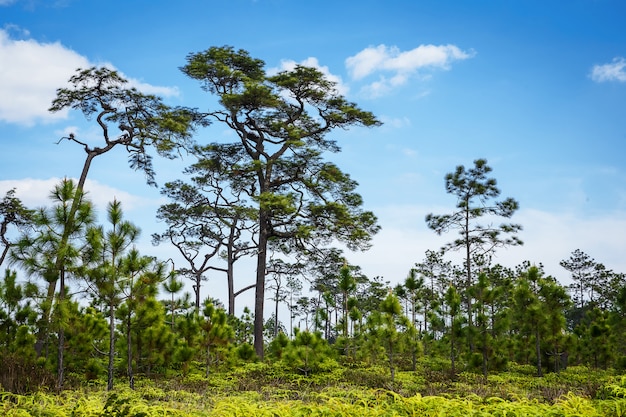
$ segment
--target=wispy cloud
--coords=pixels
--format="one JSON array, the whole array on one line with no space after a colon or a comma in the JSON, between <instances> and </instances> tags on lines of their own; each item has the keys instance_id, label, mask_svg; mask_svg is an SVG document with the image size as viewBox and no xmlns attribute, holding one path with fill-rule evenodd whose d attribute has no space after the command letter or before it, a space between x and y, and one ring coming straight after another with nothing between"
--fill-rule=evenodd
<instances>
[{"instance_id":1,"label":"wispy cloud","mask_svg":"<svg viewBox=\"0 0 626 417\"><path fill-rule=\"evenodd\" d=\"M622 57L615 57L611 63L596 65L593 66L590 76L593 81L600 82L608 82L613 81L622 82L626 82L626 60Z\"/></svg>"},{"instance_id":2,"label":"wispy cloud","mask_svg":"<svg viewBox=\"0 0 626 417\"><path fill-rule=\"evenodd\" d=\"M372 75L379 74L379 79L370 83L364 88L364 92L371 96L379 96L407 83L409 79L418 75L423 79L427 79L432 75L423 73L423 70L437 69L442 70L449 70L453 62L470 58L475 55L475 51L464 51L454 45L421 45L409 51L401 51L398 47L382 45L371 46L346 59L345 63L352 79L358 81Z\"/></svg>"},{"instance_id":3,"label":"wispy cloud","mask_svg":"<svg viewBox=\"0 0 626 417\"><path fill-rule=\"evenodd\" d=\"M40 122L48 122L67 118L67 111L52 113L47 111L56 94L56 89L64 86L77 68L87 68L95 65L87 58L57 42L49 43L42 43L32 39L15 39L10 36L9 31L16 32L16 27L0 29L0 87L0 121L26 125L30 125ZM177 88L156 86L128 77L130 85L145 93L172 96L178 95ZM28 36L28 31L22 30L22 35ZM110 64L103 64L109 67L114 67Z\"/></svg>"},{"instance_id":4,"label":"wispy cloud","mask_svg":"<svg viewBox=\"0 0 626 417\"><path fill-rule=\"evenodd\" d=\"M274 74L283 71L291 71L298 65L315 68L321 72L325 77L328 80L335 83L335 88L338 94L347 95L349 90L348 86L344 84L341 77L331 73L328 67L320 64L317 58L313 57L310 57L300 62L297 62L293 60L281 60L280 67L267 69L269 74Z\"/></svg>"},{"instance_id":5,"label":"wispy cloud","mask_svg":"<svg viewBox=\"0 0 626 417\"><path fill-rule=\"evenodd\" d=\"M411 122L410 118L406 117L391 117L383 115L380 118L383 123L383 126L390 127L397 129L403 128L411 126Z\"/></svg>"}]
</instances>

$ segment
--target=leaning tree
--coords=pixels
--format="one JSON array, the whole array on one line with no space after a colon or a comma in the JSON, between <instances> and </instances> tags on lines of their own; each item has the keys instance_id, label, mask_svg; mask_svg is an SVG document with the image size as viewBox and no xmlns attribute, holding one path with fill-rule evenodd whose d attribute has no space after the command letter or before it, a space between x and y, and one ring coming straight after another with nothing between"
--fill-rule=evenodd
<instances>
[{"instance_id":1,"label":"leaning tree","mask_svg":"<svg viewBox=\"0 0 626 417\"><path fill-rule=\"evenodd\" d=\"M68 109L78 110L90 121L94 116L102 136L102 142L96 147L72 132L64 139L82 146L86 154L83 166L69 210L64 231L59 242L59 249L54 266L58 276L67 260L64 255L73 229L76 216L84 191L84 186L93 160L117 147L126 149L131 168L144 171L148 184L155 185L155 174L152 163L151 149L162 157L174 158L181 147L190 145L193 125L198 119L195 112L189 109L168 107L158 96L143 93L128 85L128 81L117 72L106 67L94 67L86 69L79 69L69 80L70 87L58 89L49 111L56 112ZM56 291L57 279L48 279L47 306L51 305ZM43 324L49 322L49 309L43 312ZM46 336L40 332L39 339Z\"/></svg>"},{"instance_id":2,"label":"leaning tree","mask_svg":"<svg viewBox=\"0 0 626 417\"><path fill-rule=\"evenodd\" d=\"M362 110L338 94L335 84L329 80L317 69L298 65L294 68L271 75L265 72L263 60L253 58L245 51L227 47L212 47L205 51L188 55L186 65L181 68L185 74L201 83L202 88L218 97L221 108L207 112L208 117L232 130L237 138L236 143L245 157L231 167L230 186L244 191L257 210L257 253L256 260L254 345L258 356L263 356L263 317L269 241L282 241L289 249L305 250L308 246L326 244L336 239L344 242L352 249L364 249L378 228L376 217L370 212L361 210L362 197L354 191L358 184L334 164L324 160L324 153L340 151L336 141L328 138L327 134L338 128L346 128L353 125L374 126L381 124L372 114ZM231 144L215 143L208 158L219 158Z\"/></svg>"}]
</instances>

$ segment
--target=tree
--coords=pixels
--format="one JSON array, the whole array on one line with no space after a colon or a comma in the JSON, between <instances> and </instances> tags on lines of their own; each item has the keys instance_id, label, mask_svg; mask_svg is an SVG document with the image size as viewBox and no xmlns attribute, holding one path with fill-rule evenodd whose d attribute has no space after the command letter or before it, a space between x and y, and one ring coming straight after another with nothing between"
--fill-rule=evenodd
<instances>
[{"instance_id":1,"label":"tree","mask_svg":"<svg viewBox=\"0 0 626 417\"><path fill-rule=\"evenodd\" d=\"M451 368L451 373L453 376L456 372L457 342L461 335L463 323L463 318L460 313L461 303L461 298L458 292L454 286L450 285L445 294L445 301L448 309L447 313L449 317L449 336Z\"/></svg>"},{"instance_id":2,"label":"tree","mask_svg":"<svg viewBox=\"0 0 626 417\"><path fill-rule=\"evenodd\" d=\"M76 143L83 147L86 157L67 216L65 227L60 240L60 248L65 247L74 229L75 218L80 205L85 183L92 161L98 156L105 154L115 148L124 147L128 153L131 168L144 171L148 184L155 185L155 174L149 149L153 149L161 156L173 158L181 147L190 145L190 133L194 122L198 120L194 112L188 109L167 107L158 97L141 93L137 89L126 86L127 81L115 71L102 67L94 67L87 69L80 69L69 79L70 87L58 89L49 111L56 112L68 109L80 110L86 118L90 119L95 115L104 142L102 146L92 146L72 133L60 139ZM43 304L51 306L56 289L57 279L50 278L48 282L47 302ZM65 250L60 250L57 255L54 266L58 276L68 260L64 258ZM43 312L43 321L49 321L49 308Z\"/></svg>"},{"instance_id":3,"label":"tree","mask_svg":"<svg viewBox=\"0 0 626 417\"><path fill-rule=\"evenodd\" d=\"M154 341L154 338L143 338L142 331L161 320L165 321L165 314L162 305L156 302L155 297L158 291L158 285L164 281L166 275L164 263L158 262L152 257L141 255L137 249L132 247L121 260L120 267L120 291L123 302L116 311L116 317L121 321L120 325L124 338L126 354L126 365L130 388L134 389L134 361L139 367L139 361L142 357L142 350L144 343ZM158 309L163 310L163 314L161 318Z\"/></svg>"},{"instance_id":4,"label":"tree","mask_svg":"<svg viewBox=\"0 0 626 417\"><path fill-rule=\"evenodd\" d=\"M205 376L208 377L210 372L210 365L212 361L212 357L215 357L214 363L219 363L219 356L215 349L220 347L224 347L234 340L235 334L234 330L228 323L226 314L223 308L218 308L208 299L204 302L203 316L200 322L200 326L203 332L202 344L206 349L205 372Z\"/></svg>"},{"instance_id":5,"label":"tree","mask_svg":"<svg viewBox=\"0 0 626 417\"><path fill-rule=\"evenodd\" d=\"M569 259L560 261L561 266L571 273L571 277L574 282L571 287L574 293L574 299L581 311L585 308L585 296L592 298L592 285L597 267L596 261L591 257L579 249L575 249L572 253Z\"/></svg>"},{"instance_id":6,"label":"tree","mask_svg":"<svg viewBox=\"0 0 626 417\"><path fill-rule=\"evenodd\" d=\"M119 201L115 200L107 206L107 216L111 229L105 232L102 227L94 228L89 232L91 248L99 262L91 268L88 268L85 274L93 289L95 301L104 304L108 315L109 337L107 375L108 373L107 390L113 390L113 384L116 334L115 325L116 309L123 300L122 288L125 286L124 282L127 278L124 273L124 259L131 245L135 243L140 233L140 229L130 222L123 219L123 210Z\"/></svg>"},{"instance_id":7,"label":"tree","mask_svg":"<svg viewBox=\"0 0 626 417\"><path fill-rule=\"evenodd\" d=\"M530 356L535 358L538 376L543 376L543 355L547 350L554 356L559 357L562 352L563 340L563 332L565 328L564 310L568 307L570 300L565 290L550 276L544 277L541 268L531 265L527 270L522 272L518 278L513 291L513 301L514 309L512 313L514 321L518 324L517 331L519 343L518 349L524 361L528 364Z\"/></svg>"},{"instance_id":8,"label":"tree","mask_svg":"<svg viewBox=\"0 0 626 417\"><path fill-rule=\"evenodd\" d=\"M348 301L350 297L350 294L356 290L357 285L356 281L352 275L349 267L346 262L339 272L339 276L338 287L341 292L342 298L342 320L341 324L343 337L348 337L348 314L349 312Z\"/></svg>"},{"instance_id":9,"label":"tree","mask_svg":"<svg viewBox=\"0 0 626 417\"><path fill-rule=\"evenodd\" d=\"M272 277L273 283L266 288L272 290L273 294L270 298L270 300L274 301L274 310L272 323L273 327L271 330L271 339L275 338L278 334L280 321L279 320L279 303L287 301L288 294L288 288L289 282L294 280L296 275L303 269L303 265L296 263L290 263L280 259L269 259L267 274Z\"/></svg>"},{"instance_id":10,"label":"tree","mask_svg":"<svg viewBox=\"0 0 626 417\"><path fill-rule=\"evenodd\" d=\"M25 208L21 201L21 200L15 197L15 189L10 189L0 203L0 242L2 243L3 247L0 257L0 266L2 265L12 244L8 239L7 235L10 226L19 229L30 224L35 211Z\"/></svg>"},{"instance_id":11,"label":"tree","mask_svg":"<svg viewBox=\"0 0 626 417\"><path fill-rule=\"evenodd\" d=\"M32 300L38 298L38 287L30 282L23 285L17 283L17 272L6 268L4 279L0 280L0 384L4 390L11 392L23 392L31 388L33 384L37 385L43 382L37 375L37 370L44 367L37 366L34 346L35 338L33 331L37 318L37 313L31 305Z\"/></svg>"},{"instance_id":12,"label":"tree","mask_svg":"<svg viewBox=\"0 0 626 417\"><path fill-rule=\"evenodd\" d=\"M455 172L446 174L445 179L446 192L457 197L456 211L450 214L439 215L429 214L426 217L427 226L439 235L451 229L457 229L461 237L445 245L443 251L464 249L465 283L465 289L469 288L473 285L472 260L475 255L486 255L491 253L499 247L523 244L515 234L523 229L520 224L504 223L497 225L490 223L485 225L478 223L479 219L486 218L490 221L497 217L510 218L519 207L518 202L511 197L500 201L493 201L501 194L495 179L487 176L492 170L485 159L476 159L474 163L474 167L467 170L463 165L457 166ZM471 297L466 297L469 326L473 327ZM473 353L474 346L470 337L470 349Z\"/></svg>"},{"instance_id":13,"label":"tree","mask_svg":"<svg viewBox=\"0 0 626 417\"><path fill-rule=\"evenodd\" d=\"M185 293L183 298L175 298L176 294L183 290L184 284L181 280L177 279L176 271L173 268L169 275L167 281L163 283L162 287L165 292L170 295L170 299L163 301L166 308L170 313L170 326L173 330L176 323L176 315L177 311L189 309L190 303L189 298L190 293Z\"/></svg>"},{"instance_id":14,"label":"tree","mask_svg":"<svg viewBox=\"0 0 626 417\"><path fill-rule=\"evenodd\" d=\"M243 158L231 169L229 184L232 188L244 190L257 209L257 247L254 344L257 355L263 356L264 293L269 241L282 240L284 250L294 249L301 250L308 246L324 244L336 239L344 242L352 249L365 249L371 237L378 229L375 216L371 212L361 211L362 199L354 190L357 184L334 164L324 161L322 157L325 152L339 152L336 141L325 138L328 133L337 128L346 128L353 125L374 126L381 124L371 113L363 111L337 94L334 83L326 79L319 70L298 65L294 69L268 76L263 68L265 62L250 57L246 51L234 51L232 47L213 47L205 51L189 55L182 71L191 78L199 80L205 90L218 96L222 109L208 112L209 117L225 125L236 133L239 140L236 146ZM234 145L213 144L209 158L218 158Z\"/></svg>"},{"instance_id":15,"label":"tree","mask_svg":"<svg viewBox=\"0 0 626 417\"><path fill-rule=\"evenodd\" d=\"M416 331L413 325L407 317L403 314L402 307L398 299L391 291L387 296L380 304L380 311L370 315L368 321L371 335L376 345L383 346L386 356L392 382L394 382L398 359L397 356L404 351L410 351L413 356L418 348L418 342L414 336Z\"/></svg>"},{"instance_id":16,"label":"tree","mask_svg":"<svg viewBox=\"0 0 626 417\"><path fill-rule=\"evenodd\" d=\"M471 359L473 361L472 365L477 365L479 355L480 356L481 368L484 377L487 378L489 369L494 367L501 366L498 355L497 339L502 329L499 322L502 317L502 313L496 310L497 303L498 298L502 297L502 293L501 288L495 286L490 282L488 272L484 271L478 274L477 282L470 290L470 295L474 298L475 302L473 307L475 311L477 341L480 352L480 355L475 353Z\"/></svg>"},{"instance_id":17,"label":"tree","mask_svg":"<svg viewBox=\"0 0 626 417\"><path fill-rule=\"evenodd\" d=\"M294 338L283 350L282 357L286 364L292 368L305 376L309 376L310 374L320 370L325 361L329 361L332 357L333 352L328 344L327 340L323 339L319 332L300 331L296 328Z\"/></svg>"},{"instance_id":18,"label":"tree","mask_svg":"<svg viewBox=\"0 0 626 417\"><path fill-rule=\"evenodd\" d=\"M444 321L439 308L443 300L443 296L451 282L451 275L453 270L451 261L444 261L442 251L438 251L426 250L424 260L415 264L415 273L423 277L425 281L422 290L424 317L424 325L422 336L425 353L429 353L431 341L436 339L438 333L441 334L444 326ZM409 282L410 286L414 286L415 282Z\"/></svg>"},{"instance_id":19,"label":"tree","mask_svg":"<svg viewBox=\"0 0 626 417\"><path fill-rule=\"evenodd\" d=\"M202 281L206 279L205 275L210 269L226 273L228 292L228 313L234 316L235 306L235 296L250 288L248 287L236 292L234 282L234 263L254 251L257 246L251 240L254 233L256 210L245 205L241 190L225 188L224 177L228 175L231 165L229 152L222 154L220 159L206 157L209 147L195 146L192 153L199 158L198 162L185 169L185 173L192 175L190 184L179 180L167 183L161 192L173 201L159 208L157 218L166 222L168 226L166 233L153 235L153 243L168 241L175 246L190 266L179 271L193 280L196 299L196 310L199 311L201 295L200 290ZM217 267L210 262L218 256L226 261L226 267Z\"/></svg>"},{"instance_id":20,"label":"tree","mask_svg":"<svg viewBox=\"0 0 626 417\"><path fill-rule=\"evenodd\" d=\"M48 284L48 291L46 299L42 304L42 314L39 325L36 350L39 357L49 337L50 318L48 315L54 304L58 328L57 375L57 390L63 389L64 373L64 333L66 325L66 279L77 274L82 264L90 262L89 251L84 251L86 230L94 222L95 216L92 203L87 200L72 180L64 179L50 192L50 198L55 204L51 209L41 208L33 216L34 235L24 234L13 247L11 254L12 259L20 264L29 275L40 275ZM51 283L55 283L59 280L59 291L55 301L54 297L56 285L52 287L53 293L49 292ZM58 263L58 259L63 259L62 264Z\"/></svg>"}]
</instances>

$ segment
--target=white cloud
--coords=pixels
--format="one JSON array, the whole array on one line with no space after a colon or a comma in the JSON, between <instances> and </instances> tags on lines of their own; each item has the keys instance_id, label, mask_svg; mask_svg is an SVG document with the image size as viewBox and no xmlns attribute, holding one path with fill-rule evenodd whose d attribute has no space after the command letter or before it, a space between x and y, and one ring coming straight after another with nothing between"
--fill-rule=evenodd
<instances>
[{"instance_id":1,"label":"white cloud","mask_svg":"<svg viewBox=\"0 0 626 417\"><path fill-rule=\"evenodd\" d=\"M526 260L536 264L543 263L546 273L566 284L569 279L568 273L559 265L559 261L568 258L575 249L580 249L608 268L618 272L626 272L626 260L623 255L626 251L626 243L623 238L626 233L626 213L620 212L595 218L587 218L567 212L549 212L531 209L523 209L514 215L511 221L522 225L524 229L519 235L525 245L499 249L493 261L512 268ZM373 239L373 246L369 251L361 253L353 253L348 256L350 262L361 266L364 273L371 277L382 276L393 284L398 283L405 278L410 268L422 260L427 249L436 250L448 242L457 238L457 232L452 230L445 234L438 236L426 227L424 218L427 213L445 213L451 208L405 205L373 208L383 228ZM453 252L445 256L456 263L462 263L462 254Z\"/></svg>"},{"instance_id":2,"label":"white cloud","mask_svg":"<svg viewBox=\"0 0 626 417\"><path fill-rule=\"evenodd\" d=\"M626 82L626 59L619 57L615 57L611 63L599 65L595 65L592 69L590 76L592 80L598 82L615 81L622 82Z\"/></svg>"},{"instance_id":3,"label":"white cloud","mask_svg":"<svg viewBox=\"0 0 626 417\"><path fill-rule=\"evenodd\" d=\"M353 80L360 80L374 74L379 74L379 79L369 84L364 90L370 96L380 96L397 87L406 84L411 77L420 70L429 69L449 70L452 62L467 59L474 56L474 51L466 52L454 45L421 45L409 51L401 51L395 46L389 47L383 44L375 47L369 47L346 59L346 66ZM383 75L388 72L391 76Z\"/></svg>"},{"instance_id":4,"label":"white cloud","mask_svg":"<svg viewBox=\"0 0 626 417\"><path fill-rule=\"evenodd\" d=\"M0 198L2 198L8 190L16 188L16 197L20 199L24 205L30 208L49 206L51 203L49 196L54 187L60 183L61 178L52 177L47 179L38 179L28 178L16 180L0 180ZM104 212L108 203L116 199L123 203L124 209L130 211L136 209L140 209L148 205L153 205L154 202L130 193L108 186L97 181L86 179L85 188L88 197L98 209L99 212ZM74 179L75 183L78 179Z\"/></svg>"},{"instance_id":5,"label":"white cloud","mask_svg":"<svg viewBox=\"0 0 626 417\"><path fill-rule=\"evenodd\" d=\"M55 95L56 89L65 84L76 68L89 66L88 59L63 46L59 42L51 43L39 43L34 40L12 40L6 31L0 30L0 88L0 120L12 123L31 124L37 121L48 121L65 118L68 112L51 113L47 111Z\"/></svg>"},{"instance_id":6,"label":"white cloud","mask_svg":"<svg viewBox=\"0 0 626 417\"><path fill-rule=\"evenodd\" d=\"M56 89L64 86L77 68L87 68L94 65L87 58L57 42L49 43L41 43L33 39L12 39L7 30L0 29L0 89L0 121L29 125L40 121L47 122L67 118L67 111L61 111L53 114L47 111L56 94ZM127 77L130 85L145 93L156 94L167 96L178 95L177 88L155 86ZM112 67L109 63L105 65ZM27 31L22 32L27 35Z\"/></svg>"},{"instance_id":7,"label":"white cloud","mask_svg":"<svg viewBox=\"0 0 626 417\"><path fill-rule=\"evenodd\" d=\"M282 71L291 71L298 65L315 68L321 72L325 77L328 80L335 83L335 88L338 94L343 95L347 95L349 88L343 82L340 76L331 73L328 67L320 65L318 59L314 57L309 57L299 63L293 60L281 60L280 67L267 69L269 74L275 74Z\"/></svg>"},{"instance_id":8,"label":"white cloud","mask_svg":"<svg viewBox=\"0 0 626 417\"><path fill-rule=\"evenodd\" d=\"M128 80L130 86L135 88L140 91L146 94L150 94L167 97L175 97L180 95L180 90L176 87L156 86L146 83L140 81L136 79L129 77L122 73L118 71L122 77Z\"/></svg>"}]
</instances>

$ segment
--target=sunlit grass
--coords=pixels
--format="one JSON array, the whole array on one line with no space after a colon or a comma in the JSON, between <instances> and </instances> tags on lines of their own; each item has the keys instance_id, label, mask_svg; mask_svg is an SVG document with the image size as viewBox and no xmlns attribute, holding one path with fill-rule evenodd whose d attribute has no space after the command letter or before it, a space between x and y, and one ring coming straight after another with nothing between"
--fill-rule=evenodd
<instances>
[{"instance_id":1,"label":"sunlit grass","mask_svg":"<svg viewBox=\"0 0 626 417\"><path fill-rule=\"evenodd\" d=\"M336 369L329 369L326 375L304 378L261 364L255 364L230 373L216 374L208 378L191 375L187 379L162 381L138 379L135 391L125 387L122 380L114 391L108 392L100 385L96 384L65 391L59 395L40 391L26 396L0 392L0 415L11 417L83 417L158 417L301 416L508 416L626 416L626 376L617 376L608 371L593 371L586 368L572 368L560 373L538 378L515 371L490 376L485 380L480 374L462 373L449 380L430 381L418 372L401 372L393 384L383 377L373 378L379 369L363 370L359 373L342 373ZM376 384L384 385L377 388L367 386Z\"/></svg>"}]
</instances>

